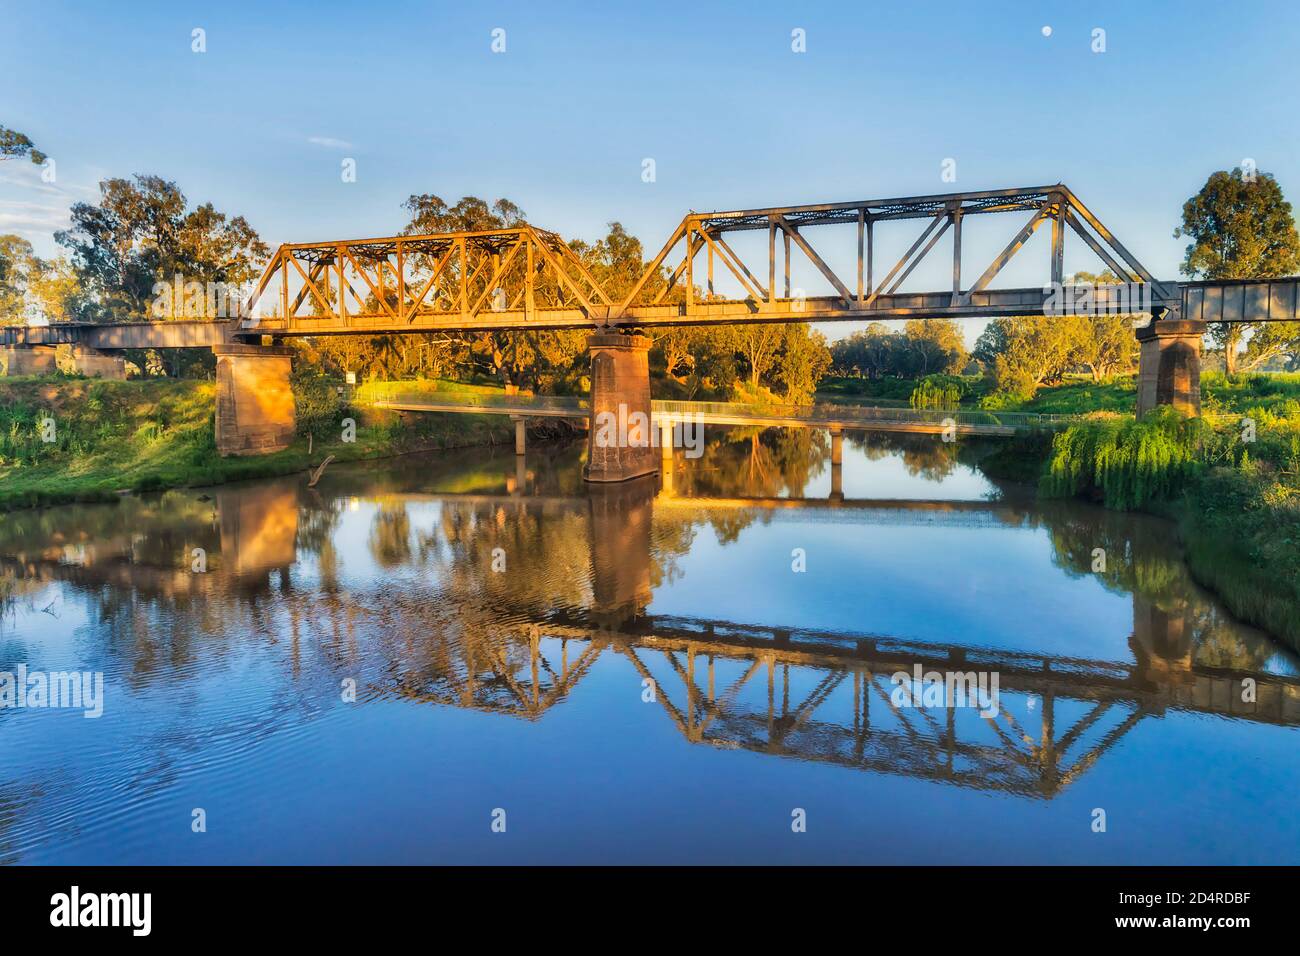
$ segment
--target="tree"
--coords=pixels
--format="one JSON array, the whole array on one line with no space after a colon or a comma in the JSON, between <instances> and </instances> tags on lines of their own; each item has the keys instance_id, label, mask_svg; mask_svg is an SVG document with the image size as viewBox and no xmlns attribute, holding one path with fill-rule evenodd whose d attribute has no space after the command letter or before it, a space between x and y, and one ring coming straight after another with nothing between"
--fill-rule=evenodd
<instances>
[{"instance_id":1,"label":"tree","mask_svg":"<svg viewBox=\"0 0 1300 956\"><path fill-rule=\"evenodd\" d=\"M748 368L748 375L750 387L757 387L763 377L776 365L778 353L785 339L786 333L782 325L766 323L729 326L720 331L729 341L734 351L741 355Z\"/></svg>"},{"instance_id":2,"label":"tree","mask_svg":"<svg viewBox=\"0 0 1300 956\"><path fill-rule=\"evenodd\" d=\"M775 373L776 380L782 386L782 393L786 400L793 404L805 404L811 401L818 383L830 368L831 355L823 334L805 324L792 324L783 327L784 335Z\"/></svg>"},{"instance_id":3,"label":"tree","mask_svg":"<svg viewBox=\"0 0 1300 956\"><path fill-rule=\"evenodd\" d=\"M1137 360L1138 346L1133 324L1136 315L1103 314L1096 316L1077 316L1061 317L1075 326L1074 362L1090 371L1094 384L1132 368ZM1098 274L1075 272L1074 279L1075 284L1100 285L1118 284L1121 280L1110 269Z\"/></svg>"},{"instance_id":4,"label":"tree","mask_svg":"<svg viewBox=\"0 0 1300 956\"><path fill-rule=\"evenodd\" d=\"M1260 172L1247 177L1239 167L1232 170L1214 172L1200 191L1185 203L1181 227L1175 231L1175 237L1186 236L1194 240L1187 247L1181 270L1185 276L1208 279L1270 278L1289 275L1300 269L1300 240L1290 206L1273 176ZM1224 351L1225 368L1230 374L1236 370L1238 351L1247 330L1243 324L1214 323L1210 335Z\"/></svg>"},{"instance_id":5,"label":"tree","mask_svg":"<svg viewBox=\"0 0 1300 956\"><path fill-rule=\"evenodd\" d=\"M72 206L70 228L56 233L55 240L71 253L71 264L87 295L87 306L98 320L123 321L150 317L155 283L171 283L179 275L183 282L244 284L259 275L259 263L269 255L269 250L243 216L228 217L208 203L187 212L187 199L175 183L150 175L136 175L132 180L110 179L101 182L99 204L80 202Z\"/></svg>"},{"instance_id":6,"label":"tree","mask_svg":"<svg viewBox=\"0 0 1300 956\"><path fill-rule=\"evenodd\" d=\"M43 164L47 158L45 153L36 148L30 139L25 135L16 131L0 126L0 161L26 156L30 158L31 162L38 165Z\"/></svg>"},{"instance_id":7,"label":"tree","mask_svg":"<svg viewBox=\"0 0 1300 956\"><path fill-rule=\"evenodd\" d=\"M1300 371L1300 322L1270 322L1261 324L1253 333L1239 364L1242 370L1247 371L1262 368L1275 360L1280 359L1286 371Z\"/></svg>"},{"instance_id":8,"label":"tree","mask_svg":"<svg viewBox=\"0 0 1300 956\"><path fill-rule=\"evenodd\" d=\"M954 320L940 319L925 320L909 320L904 326L904 347L911 360L911 376L923 376L933 373L956 374L965 366L968 357L962 332L958 324Z\"/></svg>"},{"instance_id":9,"label":"tree","mask_svg":"<svg viewBox=\"0 0 1300 956\"><path fill-rule=\"evenodd\" d=\"M61 257L53 260L35 259L28 286L29 299L34 310L50 322L67 321L82 310L83 290L76 274L66 259Z\"/></svg>"},{"instance_id":10,"label":"tree","mask_svg":"<svg viewBox=\"0 0 1300 956\"><path fill-rule=\"evenodd\" d=\"M993 379L997 391L1029 399L1041 385L1058 383L1074 362L1078 324L1052 316L1027 316L1018 318L1001 318L992 320L978 339L973 354L984 366Z\"/></svg>"},{"instance_id":11,"label":"tree","mask_svg":"<svg viewBox=\"0 0 1300 956\"><path fill-rule=\"evenodd\" d=\"M31 243L17 235L0 235L0 321L22 324L26 306L26 295L35 260Z\"/></svg>"}]
</instances>

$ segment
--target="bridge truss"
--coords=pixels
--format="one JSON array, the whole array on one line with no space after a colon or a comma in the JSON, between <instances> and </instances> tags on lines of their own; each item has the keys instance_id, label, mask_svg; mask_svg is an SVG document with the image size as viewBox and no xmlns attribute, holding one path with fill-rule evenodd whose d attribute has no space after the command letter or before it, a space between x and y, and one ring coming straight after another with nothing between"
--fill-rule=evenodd
<instances>
[{"instance_id":1,"label":"bridge truss","mask_svg":"<svg viewBox=\"0 0 1300 956\"><path fill-rule=\"evenodd\" d=\"M1144 306L1157 316L1180 308L1178 285L1157 280L1065 185L732 211L687 214L630 288L617 296L557 234L526 225L500 230L283 245L276 252L232 332L238 336L526 329L590 328L611 325L650 326L806 321L1071 314L1082 309L1128 313L1133 288L1142 290ZM1063 285L1065 234L1076 234L1123 285L1093 289L1088 299L1049 300L1051 288L992 289L990 285L1038 229L1051 228L1047 282ZM1018 214L1024 219L999 253L972 281L962 262L963 222L971 216ZM902 285L946 236L951 250L951 287L937 292L906 292ZM920 223L920 234L877 282L877 227L906 220ZM812 267L834 294L808 296L791 284L791 266L797 259ZM766 231L766 252L761 263L736 251L737 234ZM852 226L853 248L825 255L831 241L846 234L834 226ZM854 273L845 277L829 262L854 261ZM738 292L720 292L720 275Z\"/></svg>"}]
</instances>

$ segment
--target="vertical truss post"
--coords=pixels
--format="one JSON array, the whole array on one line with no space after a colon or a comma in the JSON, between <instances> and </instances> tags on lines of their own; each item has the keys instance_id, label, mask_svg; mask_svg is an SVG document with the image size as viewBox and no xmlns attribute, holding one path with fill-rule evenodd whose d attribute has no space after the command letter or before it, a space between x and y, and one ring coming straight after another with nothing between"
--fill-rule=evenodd
<instances>
[{"instance_id":1,"label":"vertical truss post","mask_svg":"<svg viewBox=\"0 0 1300 956\"><path fill-rule=\"evenodd\" d=\"M963 215L959 201L952 206L951 215L954 229L952 273L952 296L951 303L954 307L960 304L961 294L962 219Z\"/></svg>"},{"instance_id":2,"label":"vertical truss post","mask_svg":"<svg viewBox=\"0 0 1300 956\"><path fill-rule=\"evenodd\" d=\"M688 219L685 229L686 243L686 268L685 272L686 282L686 302L688 310L694 306L693 267L694 251L693 247L694 235L694 224Z\"/></svg>"},{"instance_id":3,"label":"vertical truss post","mask_svg":"<svg viewBox=\"0 0 1300 956\"><path fill-rule=\"evenodd\" d=\"M791 238L788 232L783 230L784 246L784 295L788 300L791 296L791 271L790 267L791 259Z\"/></svg>"},{"instance_id":4,"label":"vertical truss post","mask_svg":"<svg viewBox=\"0 0 1300 956\"><path fill-rule=\"evenodd\" d=\"M457 241L460 255L459 295L460 301L460 312L464 315L468 310L468 256L466 240L462 238Z\"/></svg>"},{"instance_id":5,"label":"vertical truss post","mask_svg":"<svg viewBox=\"0 0 1300 956\"><path fill-rule=\"evenodd\" d=\"M1058 193L1053 196L1055 207L1052 222L1051 249L1051 282L1058 286L1064 282L1063 263L1063 249L1066 205L1063 196Z\"/></svg>"},{"instance_id":6,"label":"vertical truss post","mask_svg":"<svg viewBox=\"0 0 1300 956\"><path fill-rule=\"evenodd\" d=\"M872 294L874 290L873 283L873 267L874 251L873 247L874 221L869 218L866 224L867 233L866 238L866 290L867 294Z\"/></svg>"},{"instance_id":7,"label":"vertical truss post","mask_svg":"<svg viewBox=\"0 0 1300 956\"><path fill-rule=\"evenodd\" d=\"M857 216L857 294L856 299L859 306L863 304L864 296L864 243L865 221L865 209L859 208Z\"/></svg>"},{"instance_id":8,"label":"vertical truss post","mask_svg":"<svg viewBox=\"0 0 1300 956\"><path fill-rule=\"evenodd\" d=\"M283 256L289 253L282 253L280 265L281 277L282 281L281 286L281 305L282 319L288 320L289 303L288 294L288 274L287 265L283 260Z\"/></svg>"},{"instance_id":9,"label":"vertical truss post","mask_svg":"<svg viewBox=\"0 0 1300 956\"><path fill-rule=\"evenodd\" d=\"M411 314L407 317L406 308L405 265L404 247L401 238L396 241L396 254L397 264L396 268L397 308L399 318L404 318L409 322L414 316L415 309L413 305Z\"/></svg>"},{"instance_id":10,"label":"vertical truss post","mask_svg":"<svg viewBox=\"0 0 1300 956\"><path fill-rule=\"evenodd\" d=\"M340 244L335 253L337 259L338 299L338 312L340 320L347 325L347 310L345 296L346 283L344 276L344 247Z\"/></svg>"},{"instance_id":11,"label":"vertical truss post","mask_svg":"<svg viewBox=\"0 0 1300 956\"><path fill-rule=\"evenodd\" d=\"M776 253L775 239L776 231L776 223L769 215L768 232L768 248L769 264L768 277L767 300L769 305L773 304L775 299L776 263L775 257Z\"/></svg>"},{"instance_id":12,"label":"vertical truss post","mask_svg":"<svg viewBox=\"0 0 1300 956\"><path fill-rule=\"evenodd\" d=\"M525 319L533 319L535 310L535 294L534 290L536 269L534 242L534 238L531 234L527 239L527 244L525 302Z\"/></svg>"}]
</instances>

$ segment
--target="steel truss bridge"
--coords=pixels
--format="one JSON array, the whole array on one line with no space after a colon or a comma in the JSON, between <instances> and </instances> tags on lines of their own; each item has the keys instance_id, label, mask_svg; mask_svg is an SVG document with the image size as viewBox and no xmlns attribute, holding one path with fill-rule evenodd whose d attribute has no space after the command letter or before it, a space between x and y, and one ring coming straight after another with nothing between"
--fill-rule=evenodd
<instances>
[{"instance_id":1,"label":"steel truss bridge","mask_svg":"<svg viewBox=\"0 0 1300 956\"><path fill-rule=\"evenodd\" d=\"M1180 283L1157 280L1067 186L1051 186L719 212L687 214L625 295L614 295L558 235L527 224L496 230L281 245L231 332L236 337L518 329L580 329L612 325L657 326L774 322L1150 312L1157 317L1183 314L1218 321L1291 320L1300 317L1296 280L1231 283ZM1047 282L1063 285L1066 234L1076 235L1123 284L1087 288L1087 294L1053 298L1053 288L993 289L992 282L1039 228L1051 231ZM997 255L972 279L962 264L963 223L968 217L1018 213L1023 220ZM945 237L951 250L951 286L939 292L909 292L901 286ZM877 228L911 221L920 229L906 252L891 264L876 261ZM805 296L791 285L791 264L797 259L811 266L833 294ZM738 234L766 232L765 252L747 259L734 247ZM720 293L714 279L725 276L738 295ZM852 274L837 273L830 261L853 261ZM829 243L848 237L850 246L827 256Z\"/></svg>"},{"instance_id":2,"label":"steel truss bridge","mask_svg":"<svg viewBox=\"0 0 1300 956\"><path fill-rule=\"evenodd\" d=\"M237 319L212 321L183 318L111 326L70 323L46 327L0 327L0 347L79 343L96 349L209 347L232 341L291 336L601 328L814 321L1149 313L1155 317L1225 322L1290 321L1300 320L1300 278L1182 282L1157 280L1066 185L687 214L626 293L610 288L558 234L524 223L494 230L283 244L273 255ZM977 275L963 265L963 223L972 216L1019 216L1003 248ZM1041 227L1051 230L1044 284L1031 288L992 288L993 281ZM1078 287L1062 296L1066 234L1080 240L1122 284ZM951 286L938 291L914 292L902 286L943 240L951 254ZM919 227L904 254L892 263L877 261L878 230L898 223ZM790 282L794 261L812 270L831 294L805 295ZM766 233L761 253L737 251L738 236ZM831 262L852 262L851 273L838 272ZM735 291L720 292L719 277Z\"/></svg>"},{"instance_id":3,"label":"steel truss bridge","mask_svg":"<svg viewBox=\"0 0 1300 956\"><path fill-rule=\"evenodd\" d=\"M615 297L558 235L524 224L508 229L281 246L260 279L234 334L323 334L369 331L540 329L583 328L613 324L642 326L723 323L1044 314L1043 289L991 290L989 284L1039 227L1050 223L1052 235L1050 273L1052 282L1062 283L1065 231L1073 230L1120 279L1149 288L1152 308L1177 309L1178 289L1171 283L1159 283L1066 186L1056 186L721 212L687 214L625 296ZM962 271L962 223L968 216L1023 212L1029 218L973 283L965 284ZM906 279L947 233L952 239L952 287L941 293L908 293L900 290ZM876 227L904 220L918 220L922 229L912 245L877 282ZM854 275L842 278L813 244L816 227L854 226ZM834 289L834 296L803 296L790 283L795 250ZM766 231L766 261L747 263L731 244L738 233ZM725 272L744 293L739 297L718 295L714 278ZM268 294L278 295L278 304L263 303Z\"/></svg>"}]
</instances>

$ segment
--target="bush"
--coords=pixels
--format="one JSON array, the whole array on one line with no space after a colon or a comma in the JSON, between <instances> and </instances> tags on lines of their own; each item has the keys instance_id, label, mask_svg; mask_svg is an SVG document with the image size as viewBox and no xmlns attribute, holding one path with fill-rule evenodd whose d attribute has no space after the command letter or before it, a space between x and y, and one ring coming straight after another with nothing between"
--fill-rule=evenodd
<instances>
[{"instance_id":1,"label":"bush","mask_svg":"<svg viewBox=\"0 0 1300 956\"><path fill-rule=\"evenodd\" d=\"M1113 418L1095 418L1072 426L1055 436L1048 468L1040 487L1044 495L1061 497L1087 493L1104 498L1106 506L1124 511L1142 506L1156 499L1173 499L1183 488L1187 480L1200 472L1220 440L1203 420L1185 418L1173 409L1160 408L1138 421Z\"/></svg>"},{"instance_id":2,"label":"bush","mask_svg":"<svg viewBox=\"0 0 1300 956\"><path fill-rule=\"evenodd\" d=\"M957 376L937 374L927 376L920 380L910 395L909 403L913 409L935 409L950 410L958 408L962 398L966 392L966 384L963 379Z\"/></svg>"},{"instance_id":3,"label":"bush","mask_svg":"<svg viewBox=\"0 0 1300 956\"><path fill-rule=\"evenodd\" d=\"M297 409L297 432L301 435L313 435L318 438L337 432L345 415L346 403L338 391L341 383L328 377L315 367L304 366L294 370L291 383Z\"/></svg>"}]
</instances>

